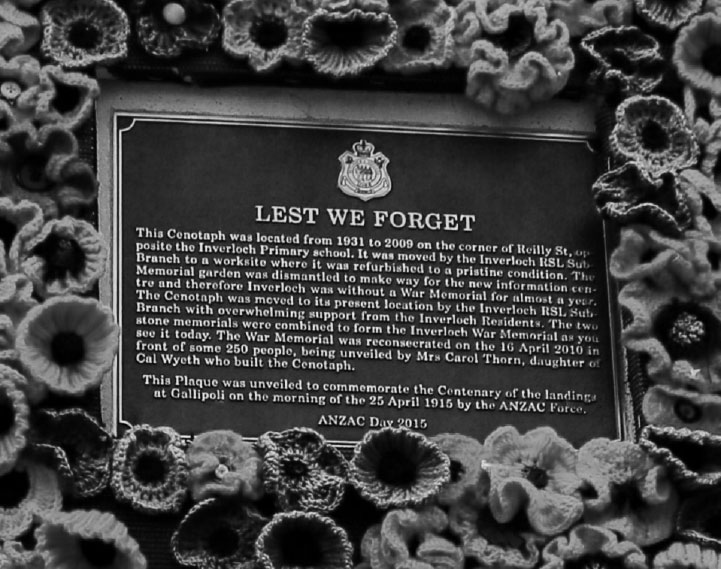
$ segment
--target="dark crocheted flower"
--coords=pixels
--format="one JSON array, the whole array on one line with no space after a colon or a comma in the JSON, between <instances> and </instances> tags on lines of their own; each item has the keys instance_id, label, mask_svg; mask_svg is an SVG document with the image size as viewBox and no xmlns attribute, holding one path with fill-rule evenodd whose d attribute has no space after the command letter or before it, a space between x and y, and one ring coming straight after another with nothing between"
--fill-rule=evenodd
<instances>
[{"instance_id":1,"label":"dark crocheted flower","mask_svg":"<svg viewBox=\"0 0 721 569\"><path fill-rule=\"evenodd\" d=\"M398 39L386 58L381 61L381 67L387 71L402 73L416 73L449 67L452 61L454 50L453 32L456 25L456 12L443 0L436 0L423 11L419 12L408 10L402 12L391 9L391 14L398 25Z\"/></svg>"},{"instance_id":2,"label":"dark crocheted flower","mask_svg":"<svg viewBox=\"0 0 721 569\"><path fill-rule=\"evenodd\" d=\"M48 461L61 476L61 481L67 486L69 493L78 498L85 498L97 495L106 488L110 478L110 470L114 444L112 436L91 416L82 409L67 409L59 411L40 409L33 412L30 448L32 452Z\"/></svg>"},{"instance_id":3,"label":"dark crocheted flower","mask_svg":"<svg viewBox=\"0 0 721 569\"><path fill-rule=\"evenodd\" d=\"M305 57L317 72L337 77L353 76L371 68L388 54L397 41L397 24L388 12L387 0L330 0L324 3L304 21L302 39Z\"/></svg>"},{"instance_id":4,"label":"dark crocheted flower","mask_svg":"<svg viewBox=\"0 0 721 569\"><path fill-rule=\"evenodd\" d=\"M474 42L480 38L482 33L480 21L476 9L476 0L463 0L455 6L456 18L456 23L452 34L454 42L453 62L456 67L466 68L470 65L471 59L471 49Z\"/></svg>"},{"instance_id":5,"label":"dark crocheted flower","mask_svg":"<svg viewBox=\"0 0 721 569\"><path fill-rule=\"evenodd\" d=\"M656 464L639 445L626 441L614 441L599 437L588 442L579 450L577 472L584 482L585 521L612 530L624 538L642 547L663 541L673 533L674 520L678 499L675 489L668 478L664 467Z\"/></svg>"},{"instance_id":6,"label":"dark crocheted flower","mask_svg":"<svg viewBox=\"0 0 721 569\"><path fill-rule=\"evenodd\" d=\"M36 121L41 124L51 124L58 125L71 130L77 130L92 115L95 101L99 94L99 86L97 80L83 73L67 71L58 66L44 66L42 70L42 83L47 87L38 98L35 114Z\"/></svg>"},{"instance_id":7,"label":"dark crocheted flower","mask_svg":"<svg viewBox=\"0 0 721 569\"><path fill-rule=\"evenodd\" d=\"M217 496L238 496L246 500L258 500L264 494L262 476L262 460L252 444L243 440L242 436L230 430L209 431L195 437L186 452L189 470L189 486L193 499L198 501Z\"/></svg>"},{"instance_id":8,"label":"dark crocheted flower","mask_svg":"<svg viewBox=\"0 0 721 569\"><path fill-rule=\"evenodd\" d=\"M36 293L42 297L56 296L63 294L82 294L92 289L104 273L107 259L107 247L105 241L90 223L68 216L61 219L48 222L39 233L28 239L23 239L18 252L20 268L33 282Z\"/></svg>"},{"instance_id":9,"label":"dark crocheted flower","mask_svg":"<svg viewBox=\"0 0 721 569\"><path fill-rule=\"evenodd\" d=\"M690 24L681 30L675 43L672 59L680 78L692 88L708 93L712 97L721 97L721 38L721 13L708 13L693 19Z\"/></svg>"},{"instance_id":10,"label":"dark crocheted flower","mask_svg":"<svg viewBox=\"0 0 721 569\"><path fill-rule=\"evenodd\" d=\"M348 474L348 464L341 453L314 430L306 428L295 428L280 432L267 432L258 439L257 446L263 459L263 478L266 491L274 494L281 510L306 510L322 512L329 512L335 509L343 498Z\"/></svg>"},{"instance_id":11,"label":"dark crocheted flower","mask_svg":"<svg viewBox=\"0 0 721 569\"><path fill-rule=\"evenodd\" d=\"M302 60L302 25L308 14L293 0L272 1L268 0L231 0L225 7L222 14L223 24L223 36L222 41L223 49L231 56L247 60L250 67L259 72L265 72L276 68L284 61L296 62Z\"/></svg>"},{"instance_id":12,"label":"dark crocheted flower","mask_svg":"<svg viewBox=\"0 0 721 569\"><path fill-rule=\"evenodd\" d=\"M119 329L110 310L95 299L67 296L52 298L30 310L18 327L16 345L21 362L32 378L46 385L52 391L68 395L79 395L98 385L104 374L111 366L118 347Z\"/></svg>"},{"instance_id":13,"label":"dark crocheted flower","mask_svg":"<svg viewBox=\"0 0 721 569\"><path fill-rule=\"evenodd\" d=\"M701 160L699 168L702 173L714 182L717 188L721 188L721 119L716 119L712 123L702 127L697 123L695 131L701 150Z\"/></svg>"},{"instance_id":14,"label":"dark crocheted flower","mask_svg":"<svg viewBox=\"0 0 721 569\"><path fill-rule=\"evenodd\" d=\"M613 154L622 162L634 161L653 176L658 176L665 172L677 171L694 165L698 157L698 145L682 111L677 105L664 97L654 96L632 96L620 104L616 112L616 125L611 133L609 141Z\"/></svg>"},{"instance_id":15,"label":"dark crocheted flower","mask_svg":"<svg viewBox=\"0 0 721 569\"><path fill-rule=\"evenodd\" d=\"M31 308L35 307L38 303L33 296L32 284L26 276L21 274L11 274L0 279L0 361L8 365L17 366L19 362L19 353L16 347L17 329L19 324ZM38 403L44 395L45 389L38 389L39 384L33 380L31 385L27 383L27 394L31 403Z\"/></svg>"},{"instance_id":16,"label":"dark crocheted flower","mask_svg":"<svg viewBox=\"0 0 721 569\"><path fill-rule=\"evenodd\" d=\"M111 487L116 498L140 512L151 514L176 513L180 511L186 498L187 489L188 467L180 436L170 427L160 427L154 428L147 425L140 425L128 430L116 444L113 460Z\"/></svg>"},{"instance_id":17,"label":"dark crocheted flower","mask_svg":"<svg viewBox=\"0 0 721 569\"><path fill-rule=\"evenodd\" d=\"M135 28L138 40L145 51L156 57L169 58L177 57L189 50L207 50L221 33L221 18L212 2L201 0L132 0L131 11L136 15Z\"/></svg>"},{"instance_id":18,"label":"dark crocheted flower","mask_svg":"<svg viewBox=\"0 0 721 569\"><path fill-rule=\"evenodd\" d=\"M621 338L626 348L647 355L646 370L650 379L655 382L691 387L695 390L709 392L721 389L721 316L715 302L705 302L694 300L682 291L657 289L642 281L634 281L624 286L619 295L619 302L628 312L630 320L622 331Z\"/></svg>"},{"instance_id":19,"label":"dark crocheted flower","mask_svg":"<svg viewBox=\"0 0 721 569\"><path fill-rule=\"evenodd\" d=\"M256 553L264 569L295 569L300 567L308 569L350 569L352 565L352 549L345 531L332 520L313 512L291 512L277 514L263 529L256 542Z\"/></svg>"},{"instance_id":20,"label":"dark crocheted flower","mask_svg":"<svg viewBox=\"0 0 721 569\"><path fill-rule=\"evenodd\" d=\"M661 83L666 67L666 60L661 51L659 42L652 36L632 26L605 27L583 37L580 43L580 49L593 61L594 69L589 78L591 84L614 99L620 100L632 95L649 94ZM594 7L600 3L589 4Z\"/></svg>"},{"instance_id":21,"label":"dark crocheted flower","mask_svg":"<svg viewBox=\"0 0 721 569\"><path fill-rule=\"evenodd\" d=\"M363 497L381 508L414 506L420 504L431 496L435 495L450 478L450 460L437 445L421 434L406 429L386 427L382 429L366 433L361 441L356 445L351 463L350 481Z\"/></svg>"},{"instance_id":22,"label":"dark crocheted flower","mask_svg":"<svg viewBox=\"0 0 721 569\"><path fill-rule=\"evenodd\" d=\"M676 537L681 540L694 542L705 548L712 548L717 551L721 550L721 524L719 524L719 516L721 516L721 492L718 488L713 490L706 490L689 495L681 504L676 521Z\"/></svg>"},{"instance_id":23,"label":"dark crocheted flower","mask_svg":"<svg viewBox=\"0 0 721 569\"><path fill-rule=\"evenodd\" d=\"M721 397L715 394L703 394L696 391L664 385L653 385L645 394L642 407L643 415L647 422L660 427L689 428L706 431L717 435L721 434Z\"/></svg>"},{"instance_id":24,"label":"dark crocheted flower","mask_svg":"<svg viewBox=\"0 0 721 569\"><path fill-rule=\"evenodd\" d=\"M25 199L38 203L47 217L54 217L63 212L70 213L77 212L95 199L97 191L97 181L91 166L77 157L78 146L77 141L70 131L55 125L44 126L36 130L28 122L20 124L0 139L0 186L2 194L18 201Z\"/></svg>"},{"instance_id":25,"label":"dark crocheted flower","mask_svg":"<svg viewBox=\"0 0 721 569\"><path fill-rule=\"evenodd\" d=\"M704 0L677 0L673 1L663 0L634 0L637 13L645 20L651 24L665 30L673 31L688 23L690 19L701 11L704 4Z\"/></svg>"},{"instance_id":26,"label":"dark crocheted flower","mask_svg":"<svg viewBox=\"0 0 721 569\"><path fill-rule=\"evenodd\" d=\"M4 569L45 569L45 563L41 554L34 550L26 550L22 543L15 541L5 541L0 550L0 566Z\"/></svg>"},{"instance_id":27,"label":"dark crocheted flower","mask_svg":"<svg viewBox=\"0 0 721 569\"><path fill-rule=\"evenodd\" d=\"M665 173L658 177L654 177L635 161L631 161L600 176L593 186L594 200L601 215L620 224L645 223L668 235L678 236L692 225L692 216L686 201L686 195L681 191L677 178L671 173Z\"/></svg>"},{"instance_id":28,"label":"dark crocheted flower","mask_svg":"<svg viewBox=\"0 0 721 569\"><path fill-rule=\"evenodd\" d=\"M568 536L559 536L545 546L543 553L544 564L541 569L596 568L611 567L621 569L647 569L646 557L638 545L630 541L621 541L614 532L608 529L585 524L573 527Z\"/></svg>"},{"instance_id":29,"label":"dark crocheted flower","mask_svg":"<svg viewBox=\"0 0 721 569\"><path fill-rule=\"evenodd\" d=\"M453 433L445 433L434 436L430 440L437 445L443 453L447 455L450 461L450 479L440 490L436 497L439 504L448 507L460 501L471 501L475 504L478 500L477 489L485 455L485 450L482 444L475 439L464 435Z\"/></svg>"},{"instance_id":30,"label":"dark crocheted flower","mask_svg":"<svg viewBox=\"0 0 721 569\"><path fill-rule=\"evenodd\" d=\"M21 243L39 233L44 223L42 212L38 205L33 202L24 200L17 203L9 198L0 197L0 276L5 276L19 270L18 262L19 260L18 251Z\"/></svg>"},{"instance_id":31,"label":"dark crocheted flower","mask_svg":"<svg viewBox=\"0 0 721 569\"><path fill-rule=\"evenodd\" d=\"M67 512L57 512L43 517L43 521L36 531L37 541L37 549L45 558L48 568L61 569L146 569L147 563L137 543L129 533L127 527L111 513L94 510L74 510Z\"/></svg>"},{"instance_id":32,"label":"dark crocheted flower","mask_svg":"<svg viewBox=\"0 0 721 569\"><path fill-rule=\"evenodd\" d=\"M610 29L621 26L630 22L633 10L631 0L599 0L595 1L583 0L551 0L550 14L552 18L558 18L566 24L572 37L584 36L589 32L603 28Z\"/></svg>"},{"instance_id":33,"label":"dark crocheted flower","mask_svg":"<svg viewBox=\"0 0 721 569\"><path fill-rule=\"evenodd\" d=\"M484 107L505 114L514 113L525 110L534 103L551 98L564 87L574 66L574 55L569 43L568 29L559 19L549 19L547 11L548 3L544 0L516 0L500 3L493 0L477 0L475 9L481 26L481 38L471 44L466 90L466 95Z\"/></svg>"},{"instance_id":34,"label":"dark crocheted flower","mask_svg":"<svg viewBox=\"0 0 721 569\"><path fill-rule=\"evenodd\" d=\"M25 120L33 120L38 102L48 88L42 80L41 65L37 59L29 55L19 55L7 60L0 60L0 110L2 110L4 119L0 125L0 131L6 131L15 123Z\"/></svg>"},{"instance_id":35,"label":"dark crocheted flower","mask_svg":"<svg viewBox=\"0 0 721 569\"><path fill-rule=\"evenodd\" d=\"M43 38L41 49L46 58L66 68L84 68L94 65L108 65L126 57L129 32L129 23L127 15L111 0L74 0L70 2L63 0L52 0L42 6L41 19L43 27Z\"/></svg>"},{"instance_id":36,"label":"dark crocheted flower","mask_svg":"<svg viewBox=\"0 0 721 569\"><path fill-rule=\"evenodd\" d=\"M577 453L574 447L549 427L536 428L522 435L511 425L497 429L488 436L485 442L486 456L485 470L488 474L490 482L489 499L490 510L498 522L508 523L520 513L525 512L532 530L543 535L556 535L566 530L579 519L583 512L580 494L581 479L575 474Z\"/></svg>"},{"instance_id":37,"label":"dark crocheted flower","mask_svg":"<svg viewBox=\"0 0 721 569\"><path fill-rule=\"evenodd\" d=\"M361 553L363 564L374 569L391 569L404 567L458 569L463 568L464 556L459 546L443 535L448 529L448 517L437 505L424 508L392 510L386 514L381 524L374 525L365 532L361 545Z\"/></svg>"},{"instance_id":38,"label":"dark crocheted flower","mask_svg":"<svg viewBox=\"0 0 721 569\"><path fill-rule=\"evenodd\" d=\"M653 560L653 565L654 569L721 569L721 556L718 552L711 548L703 548L695 543L685 543L676 541L655 556Z\"/></svg>"},{"instance_id":39,"label":"dark crocheted flower","mask_svg":"<svg viewBox=\"0 0 721 569\"><path fill-rule=\"evenodd\" d=\"M721 235L721 188L717 188L713 181L696 169L686 169L679 176L680 187L686 195L688 204L692 214L694 227L703 233L718 239Z\"/></svg>"},{"instance_id":40,"label":"dark crocheted flower","mask_svg":"<svg viewBox=\"0 0 721 569\"><path fill-rule=\"evenodd\" d=\"M18 382L13 379L20 375L11 368L0 364L0 476L13 468L25 446L27 441L26 436L29 426L29 408L26 397ZM20 376L18 380L24 380Z\"/></svg>"},{"instance_id":41,"label":"dark crocheted flower","mask_svg":"<svg viewBox=\"0 0 721 569\"><path fill-rule=\"evenodd\" d=\"M255 542L268 520L234 502L220 499L208 499L197 504L186 514L171 539L171 549L175 558L180 565L192 567L223 569L257 569L258 563L255 552Z\"/></svg>"},{"instance_id":42,"label":"dark crocheted flower","mask_svg":"<svg viewBox=\"0 0 721 569\"><path fill-rule=\"evenodd\" d=\"M56 474L50 469L38 463L22 458L16 464L12 470L0 475L0 541L15 539L25 533L32 525L35 519L40 516L46 516L60 509L62 505L62 498Z\"/></svg>"},{"instance_id":43,"label":"dark crocheted flower","mask_svg":"<svg viewBox=\"0 0 721 569\"><path fill-rule=\"evenodd\" d=\"M19 54L27 53L37 43L41 35L41 24L34 14L29 11L31 4L16 2L12 0L1 0L0 5L0 55L5 58L9 58Z\"/></svg>"}]
</instances>

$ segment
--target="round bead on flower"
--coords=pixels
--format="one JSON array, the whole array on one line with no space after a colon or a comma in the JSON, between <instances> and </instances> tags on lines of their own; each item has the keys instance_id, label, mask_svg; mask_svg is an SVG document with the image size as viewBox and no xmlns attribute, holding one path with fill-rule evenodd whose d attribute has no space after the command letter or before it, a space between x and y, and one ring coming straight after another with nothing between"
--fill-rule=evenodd
<instances>
[{"instance_id":1,"label":"round bead on flower","mask_svg":"<svg viewBox=\"0 0 721 569\"><path fill-rule=\"evenodd\" d=\"M0 476L13 468L25 446L27 441L26 437L29 426L29 415L30 411L26 397L20 386L26 381L18 372L0 363Z\"/></svg>"},{"instance_id":2,"label":"round bead on flower","mask_svg":"<svg viewBox=\"0 0 721 569\"><path fill-rule=\"evenodd\" d=\"M704 5L704 0L677 0L670 2L667 0L634 0L636 11L641 17L652 25L668 31L673 31L688 23L690 19L701 11Z\"/></svg>"},{"instance_id":3,"label":"round bead on flower","mask_svg":"<svg viewBox=\"0 0 721 569\"><path fill-rule=\"evenodd\" d=\"M18 327L16 345L21 362L32 378L45 385L52 391L68 395L80 395L99 384L104 374L111 366L118 347L119 329L110 310L94 298L64 297L55 297L30 310Z\"/></svg>"},{"instance_id":4,"label":"round bead on flower","mask_svg":"<svg viewBox=\"0 0 721 569\"><path fill-rule=\"evenodd\" d=\"M41 65L37 59L29 55L19 55L7 60L0 61L0 108L3 112L5 117L4 124L0 125L0 131L5 131L14 123L26 120L31 120L35 117L38 100L42 97L48 88L42 80Z\"/></svg>"},{"instance_id":5,"label":"round bead on flower","mask_svg":"<svg viewBox=\"0 0 721 569\"><path fill-rule=\"evenodd\" d=\"M642 407L643 416L649 424L662 427L687 428L705 431L717 435L721 435L721 397L715 394L707 394L667 385L652 385L644 396Z\"/></svg>"}]
</instances>

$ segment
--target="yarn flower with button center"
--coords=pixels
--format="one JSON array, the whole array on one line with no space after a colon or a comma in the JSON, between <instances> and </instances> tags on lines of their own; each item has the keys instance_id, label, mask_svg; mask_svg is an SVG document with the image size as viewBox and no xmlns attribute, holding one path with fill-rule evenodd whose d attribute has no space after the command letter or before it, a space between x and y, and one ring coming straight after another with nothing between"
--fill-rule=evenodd
<instances>
[{"instance_id":1,"label":"yarn flower with button center","mask_svg":"<svg viewBox=\"0 0 721 569\"><path fill-rule=\"evenodd\" d=\"M326 441L322 435L308 428L295 428L280 432L267 432L259 438L257 446L263 459L263 478L266 491L273 493L280 508L284 510L305 510L323 512L329 512L335 509L343 498L348 472L348 464L340 452Z\"/></svg>"},{"instance_id":2,"label":"yarn flower with button center","mask_svg":"<svg viewBox=\"0 0 721 569\"><path fill-rule=\"evenodd\" d=\"M489 502L490 509L497 521L504 523L509 522L524 510L532 529L542 535L555 535L568 529L584 513L580 493L581 480L575 473L577 452L570 443L558 436L553 429L546 427L536 428L522 435L511 425L496 430L488 436L485 442L486 454L486 470L490 479Z\"/></svg>"},{"instance_id":3,"label":"yarn flower with button center","mask_svg":"<svg viewBox=\"0 0 721 569\"><path fill-rule=\"evenodd\" d=\"M37 59L29 55L19 55L7 60L0 61L0 109L5 113L5 124L0 125L0 130L5 131L12 125L11 120L16 122L34 118L39 99L50 89L42 80L41 65Z\"/></svg>"},{"instance_id":4,"label":"yarn flower with button center","mask_svg":"<svg viewBox=\"0 0 721 569\"><path fill-rule=\"evenodd\" d=\"M119 329L110 310L91 298L67 297L56 297L30 310L18 327L16 345L20 360L33 379L45 385L52 391L68 395L79 395L100 383L104 374L111 366L118 347Z\"/></svg>"},{"instance_id":5,"label":"yarn flower with button center","mask_svg":"<svg viewBox=\"0 0 721 569\"><path fill-rule=\"evenodd\" d=\"M721 13L709 13L694 18L689 25L681 30L675 43L673 56L672 60L681 79L692 88L702 91L713 97L721 97Z\"/></svg>"},{"instance_id":6,"label":"yarn flower with button center","mask_svg":"<svg viewBox=\"0 0 721 569\"><path fill-rule=\"evenodd\" d=\"M189 50L207 50L219 35L221 28L220 16L212 3L204 0L132 0L131 11L136 17L135 27L138 40L145 51L151 55L164 58L177 57Z\"/></svg>"},{"instance_id":7,"label":"yarn flower with button center","mask_svg":"<svg viewBox=\"0 0 721 569\"><path fill-rule=\"evenodd\" d=\"M654 385L649 388L644 397L642 406L643 416L649 424L665 427L686 428L706 431L713 434L721 435L721 397L715 394L707 394L667 385Z\"/></svg>"}]
</instances>

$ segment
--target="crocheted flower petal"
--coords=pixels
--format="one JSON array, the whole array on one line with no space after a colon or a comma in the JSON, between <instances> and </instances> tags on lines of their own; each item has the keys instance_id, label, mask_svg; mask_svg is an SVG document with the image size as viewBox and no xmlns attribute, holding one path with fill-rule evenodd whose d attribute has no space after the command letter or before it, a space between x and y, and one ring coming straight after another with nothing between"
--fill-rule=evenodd
<instances>
[{"instance_id":1,"label":"crocheted flower petal","mask_svg":"<svg viewBox=\"0 0 721 569\"><path fill-rule=\"evenodd\" d=\"M713 434L721 434L721 399L718 395L704 394L662 385L650 387L643 399L643 415L650 424L654 425L705 430Z\"/></svg>"},{"instance_id":2,"label":"crocheted flower petal","mask_svg":"<svg viewBox=\"0 0 721 569\"><path fill-rule=\"evenodd\" d=\"M441 505L450 506L460 499L469 499L468 493L474 494L482 468L485 453L483 445L475 439L464 435L453 433L443 433L430 438L433 443L437 444L441 451L447 455L450 461L450 480L440 490L436 498Z\"/></svg>"},{"instance_id":3,"label":"crocheted flower petal","mask_svg":"<svg viewBox=\"0 0 721 569\"><path fill-rule=\"evenodd\" d=\"M656 554L653 561L653 567L659 569L689 568L694 567L701 569L721 569L721 557L718 552L710 548L702 548L698 543L686 543L675 541L662 551Z\"/></svg>"},{"instance_id":4,"label":"crocheted flower petal","mask_svg":"<svg viewBox=\"0 0 721 569\"><path fill-rule=\"evenodd\" d=\"M0 364L0 415L0 475L4 474L13 468L27 442L26 436L29 425L29 407L24 393L13 377L19 374L10 368Z\"/></svg>"},{"instance_id":5,"label":"crocheted flower petal","mask_svg":"<svg viewBox=\"0 0 721 569\"><path fill-rule=\"evenodd\" d=\"M40 40L41 26L37 18L30 13L20 9L12 2L5 1L0 4L0 50L0 54L7 58L27 52Z\"/></svg>"},{"instance_id":6,"label":"crocheted flower petal","mask_svg":"<svg viewBox=\"0 0 721 569\"><path fill-rule=\"evenodd\" d=\"M686 194L688 203L694 219L694 227L703 233L713 236L721 236L721 193L714 183L714 181L697 170L687 169L680 174L679 179L682 191Z\"/></svg>"},{"instance_id":7,"label":"crocheted flower petal","mask_svg":"<svg viewBox=\"0 0 721 569\"><path fill-rule=\"evenodd\" d=\"M721 490L706 490L689 495L681 504L676 520L676 535L681 539L697 543L703 547L710 547L718 550L721 545L721 526L718 522L720 513Z\"/></svg>"},{"instance_id":8,"label":"crocheted flower petal","mask_svg":"<svg viewBox=\"0 0 721 569\"><path fill-rule=\"evenodd\" d=\"M34 550L26 550L24 546L19 542L15 541L6 541L0 550L0 565L5 569L45 569L45 563L40 553Z\"/></svg>"},{"instance_id":9,"label":"crocheted flower petal","mask_svg":"<svg viewBox=\"0 0 721 569\"><path fill-rule=\"evenodd\" d=\"M665 30L673 31L688 23L691 18L700 12L704 4L704 0L681 0L677 2L670 3L663 0L634 0L637 13L645 20L651 24Z\"/></svg>"},{"instance_id":10,"label":"crocheted flower petal","mask_svg":"<svg viewBox=\"0 0 721 569\"><path fill-rule=\"evenodd\" d=\"M713 97L721 97L721 71L720 62L721 46L718 42L719 33L721 33L721 13L707 13L693 19L688 25L681 29L675 43L672 60L681 79L692 88L706 93Z\"/></svg>"},{"instance_id":11,"label":"crocheted flower petal","mask_svg":"<svg viewBox=\"0 0 721 569\"><path fill-rule=\"evenodd\" d=\"M585 36L588 32L602 28L610 28L629 23L632 15L632 8L630 0L599 0L591 3L586 0L551 0L550 14L552 18L558 18L566 24L572 37Z\"/></svg>"},{"instance_id":12,"label":"crocheted flower petal","mask_svg":"<svg viewBox=\"0 0 721 569\"><path fill-rule=\"evenodd\" d=\"M91 115L94 107L94 103L99 94L99 86L97 80L82 73L67 71L59 66L46 66L42 68L41 80L45 86L45 90L38 98L36 113L36 118L40 124L56 124L71 130L76 131Z\"/></svg>"}]
</instances>

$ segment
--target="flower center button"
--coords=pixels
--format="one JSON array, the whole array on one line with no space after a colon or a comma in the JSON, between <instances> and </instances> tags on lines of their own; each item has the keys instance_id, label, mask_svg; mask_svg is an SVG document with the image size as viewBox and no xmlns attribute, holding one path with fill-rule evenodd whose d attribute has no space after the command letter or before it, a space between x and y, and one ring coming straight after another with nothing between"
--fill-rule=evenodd
<instances>
[{"instance_id":1,"label":"flower center button","mask_svg":"<svg viewBox=\"0 0 721 569\"><path fill-rule=\"evenodd\" d=\"M176 2L170 2L164 6L162 13L163 17L168 24L175 26L182 25L185 21L187 16L185 8L180 4Z\"/></svg>"},{"instance_id":2,"label":"flower center button","mask_svg":"<svg viewBox=\"0 0 721 569\"><path fill-rule=\"evenodd\" d=\"M22 90L19 84L13 81L4 81L0 86L0 95L7 100L13 101L19 97L22 91Z\"/></svg>"}]
</instances>

